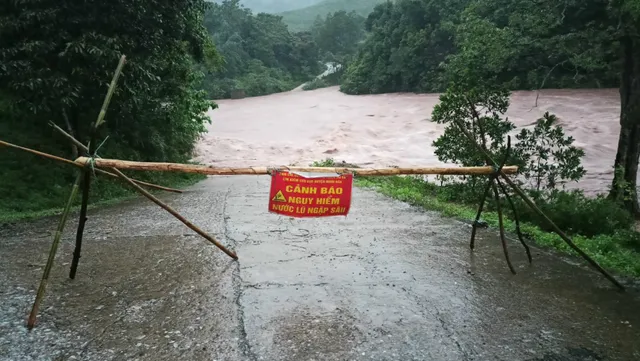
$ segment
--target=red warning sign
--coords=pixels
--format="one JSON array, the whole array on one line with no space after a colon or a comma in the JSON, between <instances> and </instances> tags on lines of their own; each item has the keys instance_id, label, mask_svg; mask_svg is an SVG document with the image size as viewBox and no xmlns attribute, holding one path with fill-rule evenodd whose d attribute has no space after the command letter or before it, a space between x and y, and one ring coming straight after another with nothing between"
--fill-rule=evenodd
<instances>
[{"instance_id":1,"label":"red warning sign","mask_svg":"<svg viewBox=\"0 0 640 361\"><path fill-rule=\"evenodd\" d=\"M353 175L319 176L311 175L305 176L288 172L273 171L272 177L269 204L269 212L300 218L307 217L345 216L349 213L352 191Z\"/></svg>"}]
</instances>

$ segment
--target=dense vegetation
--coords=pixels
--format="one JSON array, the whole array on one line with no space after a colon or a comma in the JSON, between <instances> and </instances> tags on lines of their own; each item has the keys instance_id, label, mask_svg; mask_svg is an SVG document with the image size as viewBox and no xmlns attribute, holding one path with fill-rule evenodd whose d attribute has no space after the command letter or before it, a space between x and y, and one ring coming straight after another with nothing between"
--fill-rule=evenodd
<instances>
[{"instance_id":1,"label":"dense vegetation","mask_svg":"<svg viewBox=\"0 0 640 361\"><path fill-rule=\"evenodd\" d=\"M481 84L491 84L509 89L533 89L549 87L601 87L620 86L622 107L621 118L622 128L615 165L615 179L609 197L621 203L632 213L639 214L636 190L636 178L640 153L640 60L640 45L638 36L640 0L541 1L513 0L398 0L378 5L365 21L366 30L370 33L353 61L349 64L342 82L341 91L352 94L360 94L402 91L429 92L443 91L453 84L464 84L460 89L474 87Z\"/></svg>"},{"instance_id":2,"label":"dense vegetation","mask_svg":"<svg viewBox=\"0 0 640 361\"><path fill-rule=\"evenodd\" d=\"M257 96L290 90L312 79L323 71L327 62L346 63L355 53L359 44L365 36L364 25L365 18L353 12L338 11L323 18L318 17L308 31L291 33L279 16L263 13L255 15L248 9L241 6L239 0L226 0L219 4L212 4L205 13L205 26L211 35L224 61L222 68L207 73L202 85L210 97L216 99L240 96Z\"/></svg>"},{"instance_id":3,"label":"dense vegetation","mask_svg":"<svg viewBox=\"0 0 640 361\"><path fill-rule=\"evenodd\" d=\"M314 22L318 17L323 18L332 13L343 11L348 13L353 12L363 17L367 17L372 11L376 5L387 0L323 0L313 5L295 10L283 12L279 14L283 17L283 21L288 25L291 30L298 31L303 31L308 30L313 26Z\"/></svg>"},{"instance_id":4,"label":"dense vegetation","mask_svg":"<svg viewBox=\"0 0 640 361\"><path fill-rule=\"evenodd\" d=\"M171 4L112 2L108 6L94 1L83 2L38 0L26 3L0 3L0 130L4 140L67 158L75 158L81 153L48 126L50 120L85 143L89 140L89 125L95 120L120 54L126 54L128 61L108 113L107 122L98 135L99 142L106 140L100 150L102 157L185 162L191 158L195 142L209 119L203 114L215 104L207 99L246 95L260 95L289 90L314 77L324 70L323 61L340 60L352 55L363 36L362 27L365 18L343 12L330 15L315 24L311 31L291 33L279 16L263 13L255 14L235 0L210 3L203 0L178 1ZM0 219L9 219L31 212L59 207L67 192L75 170L26 154L5 149L0 154ZM130 195L129 191L111 180L99 179L92 193L91 203ZM179 185L199 178L179 175L135 174L139 178L159 183Z\"/></svg>"},{"instance_id":5,"label":"dense vegetation","mask_svg":"<svg viewBox=\"0 0 640 361\"><path fill-rule=\"evenodd\" d=\"M366 20L366 29L371 33L355 60L348 70L342 91L352 94L381 93L398 91L437 92L445 90L454 71L445 71L459 63L473 61L467 65L479 67L472 71L490 73L493 80L512 89L535 89L541 87L604 87L617 85L619 68L616 57L618 45L610 29L613 19L607 18L607 1L597 0L578 2L541 1L537 2L512 0L494 1L468 0L399 0L378 5Z\"/></svg>"},{"instance_id":6,"label":"dense vegetation","mask_svg":"<svg viewBox=\"0 0 640 361\"><path fill-rule=\"evenodd\" d=\"M357 51L359 43L364 39L365 35L364 26L365 18L353 11L349 12L343 11L336 11L336 12L328 14L323 18L317 17L311 29L311 33L321 52L321 58L323 62L334 62L340 64L345 64Z\"/></svg>"},{"instance_id":7,"label":"dense vegetation","mask_svg":"<svg viewBox=\"0 0 640 361\"><path fill-rule=\"evenodd\" d=\"M151 1L135 2L122 0L108 1L61 1L40 0L25 2L4 1L0 3L0 130L3 140L35 148L67 158L74 158L79 153L47 125L51 120L86 144L89 138L89 126L96 118L120 56L125 53L128 60L108 112L105 125L100 130L99 141L106 140L100 150L101 156L146 160L158 160L184 162L191 158L195 142L208 119L202 114L213 105L203 92L195 90L200 75L194 71L194 63L199 62L205 67L215 66L218 57L202 23L206 3L202 0ZM75 170L21 153L2 148L0 155L0 212L3 216L61 206ZM92 201L126 195L126 190L110 180L100 180L93 193ZM191 179L183 176L162 177L155 176L152 180L163 183ZM151 176L138 174L137 176L151 180Z\"/></svg>"},{"instance_id":8,"label":"dense vegetation","mask_svg":"<svg viewBox=\"0 0 640 361\"><path fill-rule=\"evenodd\" d=\"M366 35L364 28L365 18L359 15L354 11L348 13L345 11L336 11L323 18L317 17L311 29L311 33L321 52L319 57L323 63L329 65L324 73L304 85L303 90L311 90L340 84L344 75L344 70L347 64L351 62L360 44Z\"/></svg>"},{"instance_id":9,"label":"dense vegetation","mask_svg":"<svg viewBox=\"0 0 640 361\"><path fill-rule=\"evenodd\" d=\"M320 73L323 69L319 60L320 50L310 32L290 33L280 16L263 13L254 15L250 9L241 6L238 0L226 0L219 4L211 4L205 12L204 24L224 60L224 64L220 69L208 72L203 82L203 87L211 98L224 98L231 97L235 91L242 92L248 96L262 95L290 90Z\"/></svg>"},{"instance_id":10,"label":"dense vegetation","mask_svg":"<svg viewBox=\"0 0 640 361\"><path fill-rule=\"evenodd\" d=\"M348 67L342 81L341 91L353 94L379 93L400 91L437 92L445 91L432 115L432 120L446 126L444 134L433 143L439 160L466 165L485 165L486 161L460 131L457 124L461 123L476 137L475 141L499 157L505 153L505 136L516 128L503 116L509 105L509 89L533 89L549 87L603 87L620 86L622 132L614 165L615 178L608 196L588 198L578 191L564 191L562 183L580 180L585 172L580 165L584 152L573 146L573 139L565 135L553 114L544 114L533 130L519 130L509 162L520 166L519 182L542 209L564 230L575 237L609 266L633 275L640 275L640 235L632 229L638 206L635 180L640 152L640 73L638 33L640 0L612 1L603 0L576 1L476 0L399 0L378 5L364 23L369 35ZM471 215L483 192L487 180L470 177L461 182L444 178L439 185L418 180L372 180L367 184L378 186L386 193L431 208L446 210L441 201L456 202L455 215ZM564 249L558 238L545 236L543 232L551 228L520 202L516 200L516 208L522 219L532 225L528 236Z\"/></svg>"}]
</instances>

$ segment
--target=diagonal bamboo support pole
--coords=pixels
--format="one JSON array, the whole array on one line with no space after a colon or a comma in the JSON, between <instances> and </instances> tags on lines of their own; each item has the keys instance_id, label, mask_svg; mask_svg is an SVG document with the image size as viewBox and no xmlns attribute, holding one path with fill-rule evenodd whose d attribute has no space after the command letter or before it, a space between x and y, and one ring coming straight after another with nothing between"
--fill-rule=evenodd
<instances>
[{"instance_id":1,"label":"diagonal bamboo support pole","mask_svg":"<svg viewBox=\"0 0 640 361\"><path fill-rule=\"evenodd\" d=\"M44 296L49 276L64 229L73 201L74 201L79 188L79 184L83 173L79 173L73 186L69 197L59 222L51 247L46 265L43 274L31 312L28 318L27 326L30 331L35 325L40 304Z\"/></svg>"},{"instance_id":2,"label":"diagonal bamboo support pole","mask_svg":"<svg viewBox=\"0 0 640 361\"><path fill-rule=\"evenodd\" d=\"M498 177L498 173L495 169L494 172L490 175L489 180L486 186L477 212L476 217L472 225L472 230L470 242L470 248L472 251L475 247L475 238L479 221L487 198L492 188L493 181ZM507 150L503 159L498 170L504 169L505 164L509 157L511 150L511 139L512 138L508 137L507 146ZM510 262L507 256L507 261L510 265Z\"/></svg>"},{"instance_id":3,"label":"diagonal bamboo support pole","mask_svg":"<svg viewBox=\"0 0 640 361\"><path fill-rule=\"evenodd\" d=\"M525 249L529 263L532 264L532 257L531 252L529 247L526 243L522 234L520 226L519 214L511 197L507 191L505 186L500 182L500 179L496 178L496 182L498 186L501 190L510 205L513 213L516 226L516 232L519 240L521 244Z\"/></svg>"},{"instance_id":4,"label":"diagonal bamboo support pole","mask_svg":"<svg viewBox=\"0 0 640 361\"><path fill-rule=\"evenodd\" d=\"M234 252L230 251L212 237L194 225L170 207L139 186L131 179L116 168L109 167L119 178L127 183L140 193L161 207L166 210L183 223L219 248L228 255L234 259L239 259ZM91 147L87 147L71 135L55 125L56 124L49 123L58 131L81 149L87 151L92 158L85 157L81 157L85 162L75 162L80 166L84 168L95 165L96 161L101 160L99 156L92 153ZM104 122L104 117L118 77L124 62L124 57L123 55L113 80L98 118L94 125L94 129ZM81 241L83 229L79 227L76 242L76 250L81 245ZM75 275L74 268L74 263L77 267L77 257L74 252L74 261L72 264L72 272L70 276ZM84 219L81 214L80 223Z\"/></svg>"},{"instance_id":5,"label":"diagonal bamboo support pole","mask_svg":"<svg viewBox=\"0 0 640 361\"><path fill-rule=\"evenodd\" d=\"M75 279L81 253L82 243L85 225L88 219L87 214L87 210L90 193L90 189L92 177L91 166L85 166L83 172L83 189L81 207L76 235L76 240L69 275L70 279ZM90 138L86 152L87 156L92 157L95 152L95 140L98 127L104 122L104 118L117 84L126 60L126 56L122 55L118 64L104 100L102 107L97 118L90 131Z\"/></svg>"},{"instance_id":6,"label":"diagonal bamboo support pole","mask_svg":"<svg viewBox=\"0 0 640 361\"><path fill-rule=\"evenodd\" d=\"M168 205L164 203L154 196L133 182L125 175L117 169L112 169L121 179L157 205L164 209L191 229L213 244L233 259L237 260L238 256L234 252L229 250L213 238L193 224Z\"/></svg>"},{"instance_id":7,"label":"diagonal bamboo support pole","mask_svg":"<svg viewBox=\"0 0 640 361\"><path fill-rule=\"evenodd\" d=\"M82 168L85 166L78 163L70 160L53 155L17 145L0 140L0 145L19 150L27 152L45 158L70 165L75 167ZM155 189L176 193L184 193L180 190L166 187L133 179L132 179L135 183L144 186ZM112 173L99 169L95 169L96 172L113 178L119 178L118 176Z\"/></svg>"},{"instance_id":8,"label":"diagonal bamboo support pole","mask_svg":"<svg viewBox=\"0 0 640 361\"><path fill-rule=\"evenodd\" d=\"M622 291L626 288L605 270L594 260L576 245L543 211L539 209L536 205L516 183L511 180L503 170L499 170L499 174L509 186L513 189L516 194L522 198L529 207L547 222L547 223L563 240L568 245L577 253L606 278ZM464 126L461 121L454 120L456 124L461 131L476 147L484 157L488 163L495 165L497 164L490 153L479 145L477 143L474 138Z\"/></svg>"},{"instance_id":9,"label":"diagonal bamboo support pole","mask_svg":"<svg viewBox=\"0 0 640 361\"><path fill-rule=\"evenodd\" d=\"M494 197L496 204L496 209L498 214L499 224L499 229L502 247L507 264L512 274L517 274L511 262L508 251L507 246L506 240L501 202L498 189L495 183L496 181L493 177L490 181L491 187L493 191Z\"/></svg>"},{"instance_id":10,"label":"diagonal bamboo support pole","mask_svg":"<svg viewBox=\"0 0 640 361\"><path fill-rule=\"evenodd\" d=\"M495 176L491 176L486 186L477 211L476 216L472 225L472 229L469 246L471 250L475 250L475 238L479 221L484 208L484 205L491 189L491 183L494 177Z\"/></svg>"}]
</instances>

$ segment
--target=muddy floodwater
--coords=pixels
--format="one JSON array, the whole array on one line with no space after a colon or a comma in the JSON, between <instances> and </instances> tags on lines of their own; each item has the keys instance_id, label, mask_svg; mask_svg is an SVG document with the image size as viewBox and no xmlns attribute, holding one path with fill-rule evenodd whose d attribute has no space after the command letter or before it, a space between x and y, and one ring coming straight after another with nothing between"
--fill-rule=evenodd
<instances>
[{"instance_id":1,"label":"muddy floodwater","mask_svg":"<svg viewBox=\"0 0 640 361\"><path fill-rule=\"evenodd\" d=\"M55 217L0 226L0 361L62 360L319 361L367 360L482 361L640 361L640 292L636 281L622 280L629 289L624 294L578 259L533 247L533 264L529 265L522 247L510 236L509 249L518 275L512 275L506 266L496 229L479 229L475 252L469 250L470 225L396 201L369 190L355 188L348 217L295 219L268 213L269 180L267 176L211 177L179 194L159 194L162 199L240 256L236 262L145 198L90 211L77 279L69 281L67 274L72 254L77 214L67 225L35 330L29 333L24 325L39 282L57 221ZM365 165L437 165L430 144L442 130L427 120L438 97L431 95L391 95L348 97L331 88L310 92L294 92L258 98L220 102L221 108L212 113L214 122L199 146L199 160L220 165L269 165L304 164L327 157ZM617 132L617 100L615 91L545 91L534 110L535 93L515 93L509 117L518 125L531 125L546 109L555 113L587 153L588 178L579 185L595 193L609 182Z\"/></svg>"},{"instance_id":2,"label":"muddy floodwater","mask_svg":"<svg viewBox=\"0 0 640 361\"><path fill-rule=\"evenodd\" d=\"M393 94L352 96L339 93L337 86L313 91L296 91L261 97L219 101L220 108L210 112L212 123L198 148L198 161L220 165L307 165L311 162L329 157L363 166L426 166L439 164L431 144L442 134L444 127L430 121L431 113L438 100L438 94ZM513 93L507 116L519 128L532 126L547 111L557 115L566 132L576 139L575 145L587 152L583 164L588 174L577 184L569 184L568 187L579 187L589 194L606 192L613 176L613 168L619 132L619 92L615 89L598 90L547 90L541 91L535 108L537 92L520 91Z\"/></svg>"}]
</instances>

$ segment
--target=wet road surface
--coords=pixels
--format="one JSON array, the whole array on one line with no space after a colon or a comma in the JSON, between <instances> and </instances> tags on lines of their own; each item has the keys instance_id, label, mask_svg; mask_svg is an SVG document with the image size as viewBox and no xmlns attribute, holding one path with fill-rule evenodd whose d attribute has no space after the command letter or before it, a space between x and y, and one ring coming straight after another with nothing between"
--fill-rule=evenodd
<instances>
[{"instance_id":1,"label":"wet road surface","mask_svg":"<svg viewBox=\"0 0 640 361\"><path fill-rule=\"evenodd\" d=\"M509 247L519 275L511 276L504 262L496 230L481 229L475 253L468 251L469 225L388 199L372 191L356 189L349 217L343 218L296 220L267 213L268 177L212 177L181 195L161 196L196 224L238 252L239 262L233 261L150 202L141 199L91 212L77 280L67 280L75 224L70 222L53 271L37 328L29 335L23 326L42 272L56 219L44 219L0 229L0 360L445 360L640 360L640 296L637 290L619 294L608 282L579 262L535 249L533 266L528 265L523 251L515 241Z\"/></svg>"}]
</instances>

